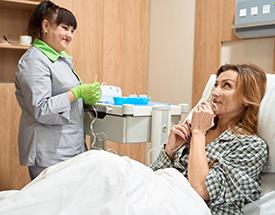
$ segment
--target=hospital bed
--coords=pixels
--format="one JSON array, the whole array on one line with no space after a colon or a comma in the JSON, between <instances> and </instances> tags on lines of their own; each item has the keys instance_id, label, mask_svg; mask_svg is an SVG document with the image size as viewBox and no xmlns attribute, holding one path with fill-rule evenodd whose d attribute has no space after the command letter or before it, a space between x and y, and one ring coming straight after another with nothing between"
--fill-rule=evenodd
<instances>
[{"instance_id":1,"label":"hospital bed","mask_svg":"<svg viewBox=\"0 0 275 215\"><path fill-rule=\"evenodd\" d=\"M168 106L169 112L168 114L167 109L159 109L152 106L133 106L129 105L121 106L107 105L97 106L97 110L104 116L93 124L96 133L102 131L105 133L105 138L114 141L123 143L140 142L149 142L151 139L151 134L153 140L152 147L158 147L164 143L165 143L167 136L167 130L162 128L170 125L171 115L173 124L180 120L179 116L187 111L186 105L181 106ZM274 211L275 209L275 112L274 108L275 104L275 74L267 74L267 85L266 92L261 104L259 112L259 119L258 134L267 141L269 149L269 156L268 163L262 175L262 181L263 197L255 203L251 203L246 206L245 211L246 214L262 214L258 212L259 206L270 208L270 205L274 205ZM202 99L207 100L210 94L216 79L214 74L210 76L202 95ZM87 120L86 128L90 133L89 126L92 119ZM152 156L152 160L156 158L158 152ZM99 146L104 148L104 144ZM156 136L160 138L153 138Z\"/></svg>"},{"instance_id":2,"label":"hospital bed","mask_svg":"<svg viewBox=\"0 0 275 215\"><path fill-rule=\"evenodd\" d=\"M137 106L131 105L119 105L121 106L107 104L103 104L96 107L99 115L100 115L93 125L94 132L100 135L100 131L104 133L104 138L110 140L122 143L147 142L153 141L151 148L159 148L162 144L166 142L167 136L167 127L178 122L180 119L181 114L186 113L189 107L185 104L181 106L172 105L168 106L162 105ZM258 135L267 141L269 148L269 156L268 163L262 175L263 200L258 200L259 204L270 206L270 203L274 204L275 209L275 112L274 108L275 104L275 74L267 74L267 86L265 95L260 106L259 115ZM209 77L201 98L207 100L211 92L216 79L214 74ZM255 209L256 205L252 203L246 206L246 214L253 214L252 211L257 212ZM91 132L90 127L93 118L86 116L86 129L88 133ZM152 156L152 161L156 158L158 151L156 151ZM272 195L265 199L265 194L272 192L274 192ZM104 148L104 144L100 143L97 143L99 147ZM186 118L190 118L189 114Z\"/></svg>"},{"instance_id":3,"label":"hospital bed","mask_svg":"<svg viewBox=\"0 0 275 215\"><path fill-rule=\"evenodd\" d=\"M272 209L272 213L270 210L270 214L275 214L275 112L274 108L275 104L275 74L267 74L267 86L265 95L262 101L260 106L259 115L258 134L265 140L266 140L269 148L269 154L268 163L262 175L262 179L263 197L259 200L255 202L262 206L262 211L266 208ZM250 204L245 207L247 214L255 214L259 214L256 205Z\"/></svg>"}]
</instances>

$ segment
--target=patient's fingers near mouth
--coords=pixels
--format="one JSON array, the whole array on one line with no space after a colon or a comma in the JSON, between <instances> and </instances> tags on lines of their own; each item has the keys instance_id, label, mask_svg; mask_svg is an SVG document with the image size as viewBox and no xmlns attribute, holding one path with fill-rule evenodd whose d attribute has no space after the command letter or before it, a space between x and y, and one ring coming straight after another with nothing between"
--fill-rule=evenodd
<instances>
[{"instance_id":1,"label":"patient's fingers near mouth","mask_svg":"<svg viewBox=\"0 0 275 215\"><path fill-rule=\"evenodd\" d=\"M185 139L185 137L184 133L183 133L178 129L177 129L174 127L172 127L172 129L173 133L179 136L183 139Z\"/></svg>"}]
</instances>

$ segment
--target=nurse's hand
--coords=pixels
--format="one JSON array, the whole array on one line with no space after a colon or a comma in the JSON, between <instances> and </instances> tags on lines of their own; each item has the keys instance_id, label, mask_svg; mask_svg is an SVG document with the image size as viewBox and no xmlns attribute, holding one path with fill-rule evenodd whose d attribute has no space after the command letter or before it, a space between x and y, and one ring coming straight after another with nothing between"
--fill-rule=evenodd
<instances>
[{"instance_id":1,"label":"nurse's hand","mask_svg":"<svg viewBox=\"0 0 275 215\"><path fill-rule=\"evenodd\" d=\"M178 124L172 127L169 135L167 144L165 146L165 151L169 158L172 160L177 150L183 145L190 142L191 134L191 125L189 121L187 121L184 123Z\"/></svg>"},{"instance_id":2,"label":"nurse's hand","mask_svg":"<svg viewBox=\"0 0 275 215\"><path fill-rule=\"evenodd\" d=\"M90 105L92 105L96 103L101 98L100 89L100 84L99 82L95 82L91 84L82 84L71 89L71 91L75 97L77 99L82 98L85 104Z\"/></svg>"}]
</instances>

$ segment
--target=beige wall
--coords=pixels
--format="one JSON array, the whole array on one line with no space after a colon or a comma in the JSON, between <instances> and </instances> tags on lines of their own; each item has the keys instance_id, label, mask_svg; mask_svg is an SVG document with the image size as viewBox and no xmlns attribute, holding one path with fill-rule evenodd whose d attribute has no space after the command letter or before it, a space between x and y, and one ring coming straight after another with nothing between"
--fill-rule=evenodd
<instances>
[{"instance_id":1,"label":"beige wall","mask_svg":"<svg viewBox=\"0 0 275 215\"><path fill-rule=\"evenodd\" d=\"M253 63L258 65L265 69L266 73L271 73L273 70L274 48L275 39L273 38L263 38L261 39L256 39L242 40L223 43L222 48L222 63Z\"/></svg>"},{"instance_id":2,"label":"beige wall","mask_svg":"<svg viewBox=\"0 0 275 215\"><path fill-rule=\"evenodd\" d=\"M195 2L196 1L184 0L151 0L150 17L149 62L148 85L148 93L152 100L177 104L178 103L187 103L191 104L192 96L193 57L194 35Z\"/></svg>"}]
</instances>

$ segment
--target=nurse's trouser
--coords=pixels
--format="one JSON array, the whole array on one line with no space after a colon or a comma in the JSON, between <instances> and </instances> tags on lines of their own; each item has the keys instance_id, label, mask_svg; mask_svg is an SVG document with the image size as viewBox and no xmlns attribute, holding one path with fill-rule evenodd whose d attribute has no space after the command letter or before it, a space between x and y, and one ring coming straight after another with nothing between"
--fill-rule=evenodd
<instances>
[{"instance_id":1,"label":"nurse's trouser","mask_svg":"<svg viewBox=\"0 0 275 215\"><path fill-rule=\"evenodd\" d=\"M45 168L46 170L46 167L32 166L28 166L29 172L29 173L31 180L32 180L38 176Z\"/></svg>"}]
</instances>

